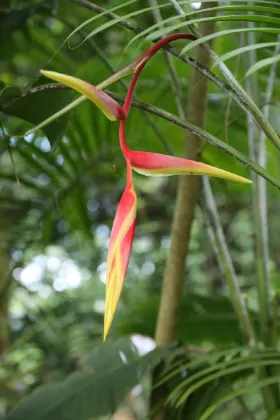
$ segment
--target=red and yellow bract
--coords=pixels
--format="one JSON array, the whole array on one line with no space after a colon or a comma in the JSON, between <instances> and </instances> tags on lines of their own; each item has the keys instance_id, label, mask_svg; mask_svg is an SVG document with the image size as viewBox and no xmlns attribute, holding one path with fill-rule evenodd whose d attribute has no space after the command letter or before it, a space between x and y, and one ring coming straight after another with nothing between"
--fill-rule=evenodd
<instances>
[{"instance_id":1,"label":"red and yellow bract","mask_svg":"<svg viewBox=\"0 0 280 420\"><path fill-rule=\"evenodd\" d=\"M127 161L127 184L118 206L113 225L110 240L107 262L106 291L106 303L104 327L104 339L106 339L107 334L113 319L118 303L125 278L130 256L136 223L136 211L137 199L133 184L132 175L132 170L129 161Z\"/></svg>"},{"instance_id":2,"label":"red and yellow bract","mask_svg":"<svg viewBox=\"0 0 280 420\"><path fill-rule=\"evenodd\" d=\"M102 110L109 119L120 121L119 137L121 149L127 164L127 184L118 206L111 233L107 262L106 289L106 300L104 326L104 341L106 338L114 317L125 279L133 241L136 221L136 207L137 199L132 180L132 169L142 174L150 176L163 176L187 174L192 175L207 175L244 183L252 183L248 179L218 168L199 162L171 156L141 151L133 151L127 145L125 135L125 127L126 119L129 113L134 89L141 72L150 58L162 47L172 41L180 39L196 39L191 34L174 34L160 40L147 51L124 68L107 79L113 81L130 72L135 71L129 87L123 107L117 104L110 96L88 83L73 77L54 72L40 71L46 76L67 85L88 97ZM107 85L105 81L98 86Z\"/></svg>"},{"instance_id":3,"label":"red and yellow bract","mask_svg":"<svg viewBox=\"0 0 280 420\"><path fill-rule=\"evenodd\" d=\"M134 151L128 148L125 137L125 121L120 121L120 128L119 132L121 148L124 156L130 162L132 169L141 174L148 176L160 176L183 175L207 175L243 183L252 183L248 179L224 170L200 162L172 156L155 153L140 151Z\"/></svg>"}]
</instances>

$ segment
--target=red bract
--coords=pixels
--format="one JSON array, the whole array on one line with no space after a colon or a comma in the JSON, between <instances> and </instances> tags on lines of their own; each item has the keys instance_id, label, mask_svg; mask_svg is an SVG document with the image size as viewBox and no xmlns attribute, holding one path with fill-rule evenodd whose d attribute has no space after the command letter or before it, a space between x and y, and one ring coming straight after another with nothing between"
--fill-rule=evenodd
<instances>
[{"instance_id":1,"label":"red bract","mask_svg":"<svg viewBox=\"0 0 280 420\"><path fill-rule=\"evenodd\" d=\"M130 84L123 107L117 104L111 97L95 87L79 79L53 72L41 72L46 76L72 87L92 100L105 114L111 120L120 120L119 138L121 147L127 166L127 184L118 206L112 229L107 260L106 295L106 301L104 327L104 340L105 340L112 323L126 275L133 241L136 219L136 204L137 200L132 179L132 169L142 174L152 176L165 176L182 174L199 175L208 175L245 183L251 183L250 180L229 172L203 163L167 155L131 150L127 145L125 135L125 122L130 110L134 88L139 77L148 60L162 47L172 41L180 39L196 39L191 34L175 34L160 40L147 51L127 66L107 79L113 81L134 70L135 72ZM100 87L106 85L106 80L98 86Z\"/></svg>"},{"instance_id":2,"label":"red bract","mask_svg":"<svg viewBox=\"0 0 280 420\"><path fill-rule=\"evenodd\" d=\"M137 199L132 180L132 170L129 161L127 161L127 182L125 190L122 196L117 210L112 229L108 253L107 265L106 288L106 303L104 327L104 340L105 340L113 319L117 306L125 278L130 256L134 234L136 221L136 207Z\"/></svg>"},{"instance_id":3,"label":"red bract","mask_svg":"<svg viewBox=\"0 0 280 420\"><path fill-rule=\"evenodd\" d=\"M177 157L155 153L139 151L134 151L128 148L125 137L125 121L121 121L119 133L120 137L120 143L123 154L130 163L132 168L137 172L147 176L156 176L187 175L207 175L239 182L247 183L251 183L251 181L243 177L215 167L199 162Z\"/></svg>"}]
</instances>

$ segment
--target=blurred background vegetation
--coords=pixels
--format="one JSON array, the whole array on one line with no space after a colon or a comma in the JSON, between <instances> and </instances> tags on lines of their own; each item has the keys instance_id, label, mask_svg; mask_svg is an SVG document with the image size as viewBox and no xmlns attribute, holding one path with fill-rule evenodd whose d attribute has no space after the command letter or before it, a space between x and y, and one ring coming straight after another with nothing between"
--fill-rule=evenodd
<instances>
[{"instance_id":1,"label":"blurred background vegetation","mask_svg":"<svg viewBox=\"0 0 280 420\"><path fill-rule=\"evenodd\" d=\"M206 359L188 371L183 369L168 382L168 392L175 389L187 373L243 357L242 363L253 357L239 350L244 343L226 283L209 236L201 202L197 206L186 264L184 290L178 318L177 345L166 353L151 353L163 274L170 242L170 231L176 196L177 178L147 178L136 174L134 178L138 197L137 227L131 260L119 307L107 343L102 346L106 260L110 231L117 203L125 186L125 167L118 143L118 126L108 121L89 100L35 133L19 137L77 97L76 93L62 89L33 93L30 89L49 82L38 74L42 68L69 74L97 84L144 52L152 44L142 39L127 47L134 34L115 24L84 40L87 34L109 21L105 16L83 27L65 42L70 33L95 13L72 1L2 0L0 8L0 119L0 354L0 418L4 417L38 386L59 383L77 370L93 372L99 379L87 396L92 403L91 412L80 408L89 402L80 390L79 408L40 417L41 407L52 402L51 388L44 391L31 416L23 405L11 419L70 419L109 418L122 402L123 407L115 419L145 419L149 410L150 380L146 375L138 388L126 397L130 389L139 383L141 370L145 373L148 368L141 364L138 356L148 353L147 366L154 366L163 355L172 364L185 363L214 350L213 359ZM252 213L252 190L240 184L213 179L211 184L237 278L253 324L259 326L255 262L255 234ZM217 87L210 83L205 129L248 156L247 115ZM178 157L183 153L184 129L134 108L127 124L128 143L132 148L166 154L166 141ZM194 392L169 418L198 419L213 399L256 381L252 365L220 379L214 379ZM170 79L164 55L160 52L146 68L137 86L136 93L141 100L177 114L176 99L170 85ZM269 268L274 315L278 316L279 271L280 263L279 238L279 190L268 185L269 245L270 249ZM261 393L258 389L224 404L214 415L213 419L268 419ZM236 160L208 143L203 147L203 161L249 178L249 170ZM247 43L246 34L238 33L217 38L212 46L220 56ZM278 66L270 106L270 122L279 132L280 71ZM230 59L226 63L238 81L244 86L249 57L247 53ZM185 107L191 68L181 61L173 59ZM267 143L267 170L280 179L279 153ZM258 106L264 105L269 66L255 74L259 88ZM144 30L154 23L154 10L148 10L128 19ZM150 6L148 1L138 0L115 12L125 15ZM255 36L257 43L277 42L277 34L257 32ZM217 31L243 27L245 22L225 22L217 22ZM257 61L274 56L274 46L256 50ZM163 20L177 14L170 5L161 10ZM108 9L121 4L118 0L106 0L100 5ZM123 95L125 88L118 82L111 89ZM277 347L270 354L276 361L272 371L279 362ZM197 4L183 6L185 12L194 11ZM115 378L104 376L115 367ZM127 374L121 368L136 368ZM226 356L218 354L222 350L228 350ZM214 72L222 78L220 71L215 68Z\"/></svg>"}]
</instances>

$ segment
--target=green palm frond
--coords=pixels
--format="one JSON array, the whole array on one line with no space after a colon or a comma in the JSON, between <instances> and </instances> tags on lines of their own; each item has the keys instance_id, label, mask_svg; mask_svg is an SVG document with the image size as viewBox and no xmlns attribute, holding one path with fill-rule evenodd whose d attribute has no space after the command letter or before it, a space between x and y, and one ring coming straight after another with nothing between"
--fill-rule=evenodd
<instances>
[{"instance_id":1,"label":"green palm frond","mask_svg":"<svg viewBox=\"0 0 280 420\"><path fill-rule=\"evenodd\" d=\"M212 413L226 402L241 396L244 397L250 392L254 392L264 387L277 383L279 376L280 352L274 349L265 349L261 350L257 348L238 347L220 351L215 351L211 352L191 358L189 354L182 354L174 357L174 361L171 361L166 367L161 378L155 385L157 387L167 383L175 385L171 389L168 397L166 403L177 410L184 410L183 407L191 403L191 398L196 399L196 395L200 396L200 403L202 410L199 416L194 415L192 418L206 419ZM257 379L255 376L255 369L274 366L274 376L264 379ZM209 396L205 390L213 389L214 383L219 393L213 392L209 400ZM187 412L191 415L191 411Z\"/></svg>"}]
</instances>

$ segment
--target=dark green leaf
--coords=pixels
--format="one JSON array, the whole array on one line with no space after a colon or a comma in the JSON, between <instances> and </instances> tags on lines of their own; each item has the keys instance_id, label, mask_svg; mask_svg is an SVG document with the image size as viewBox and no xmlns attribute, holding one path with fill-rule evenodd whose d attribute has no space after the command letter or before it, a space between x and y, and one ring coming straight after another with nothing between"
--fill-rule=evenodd
<instances>
[{"instance_id":1,"label":"dark green leaf","mask_svg":"<svg viewBox=\"0 0 280 420\"><path fill-rule=\"evenodd\" d=\"M87 420L92 416L99 416L111 414L116 410L125 397L128 391L139 382L143 374L157 364L167 353L167 349L157 349L140 358L138 357L123 363L108 365L108 355L114 359L117 357L116 352L120 352L108 341L104 346L105 352L100 351L90 358L90 366L97 366L105 363L106 369L96 374L92 373L91 371L75 373L71 375L64 381L58 384L43 386L34 391L31 395L22 401L8 416L7 420Z\"/></svg>"}]
</instances>

